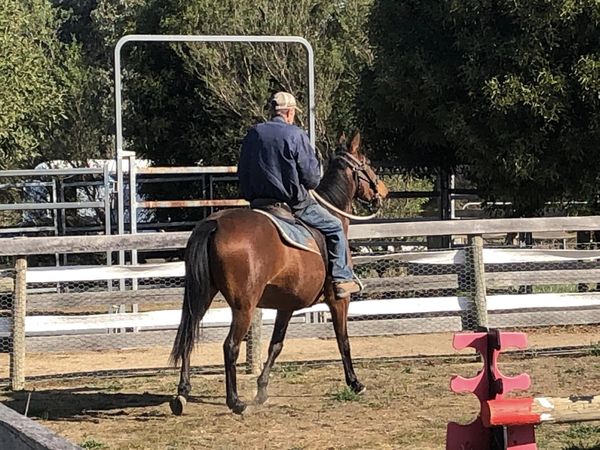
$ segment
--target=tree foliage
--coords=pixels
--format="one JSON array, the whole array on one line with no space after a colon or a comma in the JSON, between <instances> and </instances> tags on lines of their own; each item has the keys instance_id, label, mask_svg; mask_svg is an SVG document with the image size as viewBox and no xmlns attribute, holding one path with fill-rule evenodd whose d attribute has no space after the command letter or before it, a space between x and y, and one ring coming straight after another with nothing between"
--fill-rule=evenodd
<instances>
[{"instance_id":1,"label":"tree foliage","mask_svg":"<svg viewBox=\"0 0 600 450\"><path fill-rule=\"evenodd\" d=\"M77 49L73 54L75 62L69 69L66 86L69 97L69 106L65 112L65 118L55 130L53 142L45 150L46 159L84 160L94 158L113 158L115 153L114 136L115 131L114 118L114 77L113 68L114 48L119 38L128 33L135 32L138 15L147 6L145 1L127 0L116 2L112 0L52 0L56 8L65 17L58 31L61 41Z\"/></svg>"},{"instance_id":2,"label":"tree foliage","mask_svg":"<svg viewBox=\"0 0 600 450\"><path fill-rule=\"evenodd\" d=\"M64 66L68 65L70 54L67 48L59 42L56 34L59 22L55 11L47 0L0 0L0 91L0 168L10 168L29 162L42 151L53 128L63 119L67 93L63 83L65 78Z\"/></svg>"},{"instance_id":3,"label":"tree foliage","mask_svg":"<svg viewBox=\"0 0 600 450\"><path fill-rule=\"evenodd\" d=\"M126 0L119 2L108 0L54 0L56 6L68 15L61 27L61 39L66 42L76 42L81 50L81 63L77 71L82 89L74 93L80 107L62 124L75 132L65 136L63 153L70 155L96 154L94 148L106 148L112 141L112 52L118 39L125 34L188 34L299 35L308 39L315 48L318 142L324 153L331 147L334 135L341 129L355 125L356 115L354 99L360 74L372 59L365 31L371 0L330 1L320 0L274 2L263 0L251 3L235 1L199 0ZM296 93L306 107L306 56L301 45L273 44L166 44L132 43L123 48L124 132L127 148L160 164L231 163L237 159L238 145L248 126L266 116L266 101L272 92L283 89ZM71 142L68 138L78 135L77 142ZM305 113L298 118L306 122ZM85 114L87 120L76 120Z\"/></svg>"},{"instance_id":4,"label":"tree foliage","mask_svg":"<svg viewBox=\"0 0 600 450\"><path fill-rule=\"evenodd\" d=\"M593 200L598 196L600 181L596 166L600 156L600 4L593 0L404 0L256 0L252 3L229 0L0 0L0 168L28 166L38 159L83 159L114 155L113 50L118 38L129 33L198 34L301 35L315 48L318 146L323 154L329 151L339 130L360 125L378 159L389 159L416 171L429 174L461 166L487 200L515 201L517 214L529 213L554 200ZM306 125L306 59L302 46L275 44L142 44L127 44L123 53L125 139L128 148L161 164L234 164L240 140L249 125L267 116L265 101L273 91L283 89L296 93L305 110L298 119Z\"/></svg>"},{"instance_id":5,"label":"tree foliage","mask_svg":"<svg viewBox=\"0 0 600 450\"><path fill-rule=\"evenodd\" d=\"M355 125L356 115L354 99L360 74L372 59L366 36L366 22L372 0L284 0L276 2L261 0L251 3L229 0L122 0L53 0L55 7L65 15L58 33L62 41L77 50L78 62L71 67L69 79L74 81L66 86L72 104L43 154L51 158L80 159L112 155L114 147L113 50L119 38L126 34L187 34L300 35L309 40L315 49L318 147L326 154L339 130ZM129 43L122 49L123 117L125 146L141 157L152 159L157 165L236 164L240 141L249 125L266 118L266 100L275 91L283 89L296 93L305 111L299 118L306 122L306 56L301 46L282 44L195 44ZM163 185L151 195L155 198L197 198L199 186ZM144 185L144 189L156 189L156 185Z\"/></svg>"},{"instance_id":6,"label":"tree foliage","mask_svg":"<svg viewBox=\"0 0 600 450\"><path fill-rule=\"evenodd\" d=\"M135 146L154 159L167 156L172 160L202 160L208 163L236 161L240 139L248 126L267 117L266 100L274 91L285 90L295 93L305 109L299 116L300 122L306 125L307 96L306 53L300 44L274 44L190 43L159 47L138 46L136 51L130 53L138 78L130 84L129 96L139 115L131 121L142 127L132 132L138 137ZM298 35L310 40L315 50L316 75L317 133L321 149L326 152L339 130L355 121L354 97L359 75L372 58L366 40L365 26L371 0L333 1L314 0L298 2L290 0L275 2L264 0L249 3L232 0L199 0L191 1L172 0L151 6L139 17L144 17L143 24L166 34ZM155 150L168 145L171 150L161 155Z\"/></svg>"},{"instance_id":7,"label":"tree foliage","mask_svg":"<svg viewBox=\"0 0 600 450\"><path fill-rule=\"evenodd\" d=\"M600 36L600 4L593 0L500 0L408 1L377 0L371 17L370 34L377 55L373 71L364 76L362 97L363 117L374 129L370 136L384 154L410 167L427 171L466 165L469 177L488 200L509 200L515 202L516 214L533 213L547 201L593 199L599 192L597 162L600 157Z\"/></svg>"}]
</instances>

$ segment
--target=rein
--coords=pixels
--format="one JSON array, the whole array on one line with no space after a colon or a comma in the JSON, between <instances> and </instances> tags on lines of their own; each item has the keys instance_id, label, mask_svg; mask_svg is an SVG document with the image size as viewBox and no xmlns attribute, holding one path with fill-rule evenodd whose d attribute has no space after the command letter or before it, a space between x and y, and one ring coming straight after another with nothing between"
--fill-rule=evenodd
<instances>
[{"instance_id":1,"label":"rein","mask_svg":"<svg viewBox=\"0 0 600 450\"><path fill-rule=\"evenodd\" d=\"M322 197L314 190L310 190L309 193L311 196L323 206L333 211L346 218L357 221L363 221L370 220L376 217L379 211L367 216L357 216L343 211L330 203Z\"/></svg>"}]
</instances>

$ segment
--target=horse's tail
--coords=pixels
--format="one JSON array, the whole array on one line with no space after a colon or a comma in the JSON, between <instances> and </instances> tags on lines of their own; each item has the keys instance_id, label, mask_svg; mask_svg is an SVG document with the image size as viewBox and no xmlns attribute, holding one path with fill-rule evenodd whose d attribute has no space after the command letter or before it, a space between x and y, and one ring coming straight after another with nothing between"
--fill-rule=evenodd
<instances>
[{"instance_id":1,"label":"horse's tail","mask_svg":"<svg viewBox=\"0 0 600 450\"><path fill-rule=\"evenodd\" d=\"M200 323L212 301L210 285L211 279L209 260L209 244L212 233L217 229L217 222L213 220L207 220L199 223L193 231L186 246L185 257L185 285L181 319L170 357L170 361L173 365L177 365L185 355L190 353L196 342Z\"/></svg>"}]
</instances>

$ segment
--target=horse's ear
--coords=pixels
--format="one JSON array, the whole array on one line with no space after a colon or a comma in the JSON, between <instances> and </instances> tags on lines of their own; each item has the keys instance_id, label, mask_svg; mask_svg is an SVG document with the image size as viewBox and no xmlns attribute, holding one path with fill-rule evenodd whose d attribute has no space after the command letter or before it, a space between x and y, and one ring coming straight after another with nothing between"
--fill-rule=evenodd
<instances>
[{"instance_id":1,"label":"horse's ear","mask_svg":"<svg viewBox=\"0 0 600 450\"><path fill-rule=\"evenodd\" d=\"M338 145L342 146L343 144L345 147L346 141L346 137L344 132L342 131L338 139Z\"/></svg>"},{"instance_id":2,"label":"horse's ear","mask_svg":"<svg viewBox=\"0 0 600 450\"><path fill-rule=\"evenodd\" d=\"M349 149L351 154L357 154L360 146L361 137L359 131L356 131L356 132L351 141Z\"/></svg>"}]
</instances>

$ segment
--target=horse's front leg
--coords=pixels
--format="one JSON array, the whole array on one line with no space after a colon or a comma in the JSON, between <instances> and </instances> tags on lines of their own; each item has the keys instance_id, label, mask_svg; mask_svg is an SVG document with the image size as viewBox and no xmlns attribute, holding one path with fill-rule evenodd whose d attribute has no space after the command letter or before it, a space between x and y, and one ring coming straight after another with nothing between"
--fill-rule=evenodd
<instances>
[{"instance_id":1,"label":"horse's front leg","mask_svg":"<svg viewBox=\"0 0 600 450\"><path fill-rule=\"evenodd\" d=\"M257 394L255 399L255 403L262 404L268 399L267 390L270 372L275 361L281 352L283 347L283 343L289 322L292 316L292 311L284 311L278 310L274 326L273 334L270 342L267 361L257 381Z\"/></svg>"},{"instance_id":2,"label":"horse's front leg","mask_svg":"<svg viewBox=\"0 0 600 450\"><path fill-rule=\"evenodd\" d=\"M253 309L243 310L232 309L232 321L229 333L223 345L226 380L226 402L228 407L236 414L240 414L246 409L246 404L239 399L237 390L236 369L236 363L239 355L240 345L250 326Z\"/></svg>"},{"instance_id":3,"label":"horse's front leg","mask_svg":"<svg viewBox=\"0 0 600 450\"><path fill-rule=\"evenodd\" d=\"M365 387L358 380L353 368L350 345L348 335L347 326L347 322L349 303L349 299L336 299L332 295L328 297L327 303L330 309L338 346L342 359L345 375L347 385L356 393L361 393L365 391Z\"/></svg>"}]
</instances>

